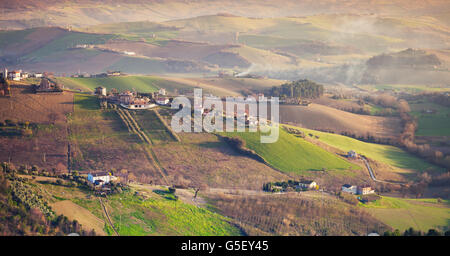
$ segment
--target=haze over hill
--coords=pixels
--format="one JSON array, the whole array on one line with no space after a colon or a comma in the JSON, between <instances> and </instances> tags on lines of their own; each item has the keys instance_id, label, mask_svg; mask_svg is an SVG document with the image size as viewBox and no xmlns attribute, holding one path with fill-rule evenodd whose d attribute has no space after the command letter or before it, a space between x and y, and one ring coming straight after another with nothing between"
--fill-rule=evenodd
<instances>
[{"instance_id":1,"label":"haze over hill","mask_svg":"<svg viewBox=\"0 0 450 256\"><path fill-rule=\"evenodd\" d=\"M221 13L184 19L176 19L160 22L146 21L103 24L74 29L50 27L11 31L0 31L0 65L21 69L71 74L79 72L96 73L114 69L136 74L186 73L205 74L215 74L222 70L239 73L243 75L254 74L279 79L288 79L293 80L304 77L324 83L341 83L348 84L372 82L405 82L391 73L400 68L401 77L407 77L413 70L417 74L424 72L419 82L445 84L448 79L448 53L450 28L438 19L427 16L396 16L368 14L326 14L298 17L252 18ZM372 57L379 55L384 56L403 51L408 48L419 49L413 51L420 52L425 51L425 55L434 56L432 65L419 63L427 59L415 57L417 64L414 69L406 68L399 62L392 63L391 68L377 71L367 76L374 69ZM434 77L441 77L436 81L432 81Z\"/></svg>"},{"instance_id":2,"label":"haze over hill","mask_svg":"<svg viewBox=\"0 0 450 256\"><path fill-rule=\"evenodd\" d=\"M378 13L401 15L422 15L433 16L445 22L449 22L447 15L449 8L445 0L422 1L396 0L383 2L367 0L349 0L336 2L331 0L304 0L300 1L294 0L273 1L265 0L231 0L227 1L217 0L210 1L204 0L189 1L175 0L165 0L161 1L153 0L111 0L97 1L91 0L67 1L48 0L44 1L36 0L5 0L0 2L0 8L2 12L0 27L17 28L25 28L39 26L55 25L60 26L71 25L76 27L105 23L147 20L154 21L161 21L215 14L221 12L226 12L234 15L256 17L277 17L310 15L322 13ZM177 10L176 14L172 10Z\"/></svg>"}]
</instances>

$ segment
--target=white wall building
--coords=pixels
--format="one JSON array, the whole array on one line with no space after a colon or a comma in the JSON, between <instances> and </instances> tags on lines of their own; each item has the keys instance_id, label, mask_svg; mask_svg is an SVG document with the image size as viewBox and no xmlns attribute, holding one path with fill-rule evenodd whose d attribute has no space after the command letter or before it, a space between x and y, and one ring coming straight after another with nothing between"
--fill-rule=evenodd
<instances>
[{"instance_id":1,"label":"white wall building","mask_svg":"<svg viewBox=\"0 0 450 256\"><path fill-rule=\"evenodd\" d=\"M357 186L355 185L344 184L342 187L342 191L348 193L353 194L357 194Z\"/></svg>"}]
</instances>

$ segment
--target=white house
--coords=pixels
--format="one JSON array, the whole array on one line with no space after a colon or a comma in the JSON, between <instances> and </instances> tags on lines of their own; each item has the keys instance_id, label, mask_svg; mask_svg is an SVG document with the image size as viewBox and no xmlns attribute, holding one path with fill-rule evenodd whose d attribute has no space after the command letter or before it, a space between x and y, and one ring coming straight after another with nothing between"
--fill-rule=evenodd
<instances>
[{"instance_id":1,"label":"white house","mask_svg":"<svg viewBox=\"0 0 450 256\"><path fill-rule=\"evenodd\" d=\"M353 194L357 194L357 186L355 185L344 184L342 187L342 191L348 193Z\"/></svg>"},{"instance_id":2,"label":"white house","mask_svg":"<svg viewBox=\"0 0 450 256\"><path fill-rule=\"evenodd\" d=\"M103 173L88 174L88 181L96 185L102 184L106 184L117 179L118 178L114 176L107 172L103 172Z\"/></svg>"},{"instance_id":3,"label":"white house","mask_svg":"<svg viewBox=\"0 0 450 256\"><path fill-rule=\"evenodd\" d=\"M372 194L376 192L369 186L367 185L363 186L359 186L357 189L357 194L362 195Z\"/></svg>"},{"instance_id":4,"label":"white house","mask_svg":"<svg viewBox=\"0 0 450 256\"><path fill-rule=\"evenodd\" d=\"M317 185L318 184L314 181L308 180L302 180L302 182L301 180L297 186L297 188L304 189L316 189Z\"/></svg>"},{"instance_id":5,"label":"white house","mask_svg":"<svg viewBox=\"0 0 450 256\"><path fill-rule=\"evenodd\" d=\"M23 71L19 70L15 70L8 73L9 80L10 79L16 81L20 81L21 79L21 72Z\"/></svg>"},{"instance_id":6,"label":"white house","mask_svg":"<svg viewBox=\"0 0 450 256\"><path fill-rule=\"evenodd\" d=\"M34 77L37 78L42 78L43 77L43 73L34 73Z\"/></svg>"},{"instance_id":7,"label":"white house","mask_svg":"<svg viewBox=\"0 0 450 256\"><path fill-rule=\"evenodd\" d=\"M167 98L163 98L161 97L156 99L156 103L159 105L167 105L169 103L169 99Z\"/></svg>"},{"instance_id":8,"label":"white house","mask_svg":"<svg viewBox=\"0 0 450 256\"><path fill-rule=\"evenodd\" d=\"M350 150L347 154L347 157L350 158L357 158L358 156L358 155L354 150Z\"/></svg>"},{"instance_id":9,"label":"white house","mask_svg":"<svg viewBox=\"0 0 450 256\"><path fill-rule=\"evenodd\" d=\"M102 86L95 88L95 94L101 96L106 96L106 88L104 87L100 87Z\"/></svg>"}]
</instances>

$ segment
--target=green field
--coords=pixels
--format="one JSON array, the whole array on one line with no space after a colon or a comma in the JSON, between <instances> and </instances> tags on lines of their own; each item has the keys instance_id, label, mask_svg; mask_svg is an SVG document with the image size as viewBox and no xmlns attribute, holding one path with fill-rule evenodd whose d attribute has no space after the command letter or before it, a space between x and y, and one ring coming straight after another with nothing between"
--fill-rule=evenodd
<instances>
[{"instance_id":1,"label":"green field","mask_svg":"<svg viewBox=\"0 0 450 256\"><path fill-rule=\"evenodd\" d=\"M129 40L136 41L140 41L144 40L146 42L158 45L162 45L169 39L175 38L177 34L177 28L163 25L158 23L146 21L142 21L138 22L127 22L119 23L103 24L92 26L87 29L82 29L90 32L90 33L113 34L119 35L123 38Z\"/></svg>"},{"instance_id":2,"label":"green field","mask_svg":"<svg viewBox=\"0 0 450 256\"><path fill-rule=\"evenodd\" d=\"M169 194L164 190L159 190L151 193L149 197L145 198L135 195L134 191L110 196L104 202L110 216L118 233L125 236L130 235L134 236L157 235L184 235L188 236L235 235L241 235L240 230L235 226L229 223L228 219L218 214L203 208L181 202L180 200L175 200L173 195ZM101 207L97 199L76 199L74 202L94 213L98 218L103 218ZM109 235L114 235L113 231L108 225L105 230Z\"/></svg>"},{"instance_id":3,"label":"green field","mask_svg":"<svg viewBox=\"0 0 450 256\"><path fill-rule=\"evenodd\" d=\"M331 146L346 152L354 149L357 153L362 154L370 158L390 165L394 167L419 171L423 171L429 168L441 169L425 161L410 154L399 148L392 146L364 142L348 137L340 135L316 131L303 128L298 128L306 133L306 135L311 134L319 136L319 140Z\"/></svg>"},{"instance_id":4,"label":"green field","mask_svg":"<svg viewBox=\"0 0 450 256\"><path fill-rule=\"evenodd\" d=\"M120 91L136 89L134 90L141 92L153 92L158 90L161 80L153 77L145 76L121 76L117 77L93 78L70 78L60 77L56 79L67 87L73 89L80 89L86 91L94 91L97 86L102 86L110 90L114 88Z\"/></svg>"},{"instance_id":5,"label":"green field","mask_svg":"<svg viewBox=\"0 0 450 256\"><path fill-rule=\"evenodd\" d=\"M114 88L119 91L131 90L135 90L138 92L147 93L156 91L160 88L165 88L167 91L172 92L176 90L180 93L192 91L192 86L170 81L154 76L121 76L117 77L93 78L86 78L58 77L57 79L60 83L64 84L65 88L76 89L93 92L97 86L104 86L108 91Z\"/></svg>"},{"instance_id":6,"label":"green field","mask_svg":"<svg viewBox=\"0 0 450 256\"><path fill-rule=\"evenodd\" d=\"M33 52L24 56L22 58L37 61L41 60L41 58L48 57L55 54L71 49L79 45L85 44L90 45L103 44L109 40L113 39L118 37L116 35L94 34L86 33L72 32L60 37L55 39L44 46Z\"/></svg>"},{"instance_id":7,"label":"green field","mask_svg":"<svg viewBox=\"0 0 450 256\"><path fill-rule=\"evenodd\" d=\"M209 210L185 203L180 200L176 200L172 194L168 193L167 189L162 188L154 191L148 190L138 190L140 195L136 195L134 189L118 194L112 195L102 199L107 209L116 230L122 235L132 235L136 236L153 235L184 235L188 236L235 235L241 235L239 228L229 222L228 218ZM64 200L69 200L87 210L93 215L105 222L104 231L111 236L115 234L104 215L103 210L99 201L90 191L75 187L63 186L51 184L46 181L39 181L35 183L37 189L44 190L46 195L51 202L58 202ZM77 218L90 217L86 215L79 215ZM38 179L50 179L52 178L38 177ZM141 196L145 194L145 198ZM90 230L88 226L86 230Z\"/></svg>"},{"instance_id":8,"label":"green field","mask_svg":"<svg viewBox=\"0 0 450 256\"><path fill-rule=\"evenodd\" d=\"M402 232L410 227L412 227L417 230L427 231L431 228L435 228L446 231L450 228L450 200L443 200L439 202L435 199L410 199L396 198L383 196L381 199L366 205L360 203L360 206L365 208L369 212L376 218L388 225Z\"/></svg>"},{"instance_id":9,"label":"green field","mask_svg":"<svg viewBox=\"0 0 450 256\"><path fill-rule=\"evenodd\" d=\"M418 128L416 131L416 135L421 136L450 136L450 108L444 106L431 103L410 103L411 110L411 114L418 119ZM436 111L433 113L427 113L423 111L429 110Z\"/></svg>"},{"instance_id":10,"label":"green field","mask_svg":"<svg viewBox=\"0 0 450 256\"><path fill-rule=\"evenodd\" d=\"M305 140L292 135L280 128L279 138L277 142L266 144L260 143L261 132L230 133L226 133L226 135L231 137L238 136L246 141L246 147L253 150L267 161L272 166L284 172L291 173L301 174L305 171L314 171L326 169L331 170L361 169L361 167L350 163Z\"/></svg>"}]
</instances>

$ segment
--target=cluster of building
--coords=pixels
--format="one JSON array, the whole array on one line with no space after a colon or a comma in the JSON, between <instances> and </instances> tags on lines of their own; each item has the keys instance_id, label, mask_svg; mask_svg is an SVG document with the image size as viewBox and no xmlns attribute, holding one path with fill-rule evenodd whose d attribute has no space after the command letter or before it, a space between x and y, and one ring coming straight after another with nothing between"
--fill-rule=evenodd
<instances>
[{"instance_id":1,"label":"cluster of building","mask_svg":"<svg viewBox=\"0 0 450 256\"><path fill-rule=\"evenodd\" d=\"M17 70L7 71L9 70L5 68L2 72L1 75L1 77L8 80L19 81L23 79L29 78L30 77L41 78L45 75L42 73L32 73L24 72L21 70Z\"/></svg>"},{"instance_id":2,"label":"cluster of building","mask_svg":"<svg viewBox=\"0 0 450 256\"><path fill-rule=\"evenodd\" d=\"M141 109L149 109L157 106L158 105L168 105L170 101L168 97L166 97L166 91L163 87L156 93L149 94L148 96L144 96L140 95L136 92L126 91L120 93L112 91L111 90L108 94L105 87L97 87L95 90L95 94L97 95L107 102L120 105L125 108L130 109L136 110Z\"/></svg>"},{"instance_id":3,"label":"cluster of building","mask_svg":"<svg viewBox=\"0 0 450 256\"><path fill-rule=\"evenodd\" d=\"M279 182L269 183L265 184L263 188L264 191L273 192L286 192L290 190L287 188L290 188L292 192L293 190L297 191L314 190L318 190L319 188L318 184L315 181L311 180L301 180L299 181Z\"/></svg>"},{"instance_id":4,"label":"cluster of building","mask_svg":"<svg viewBox=\"0 0 450 256\"><path fill-rule=\"evenodd\" d=\"M344 184L342 187L342 192L358 195L363 195L374 194L375 192L369 185L357 186L356 185Z\"/></svg>"}]
</instances>

